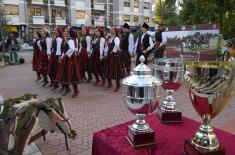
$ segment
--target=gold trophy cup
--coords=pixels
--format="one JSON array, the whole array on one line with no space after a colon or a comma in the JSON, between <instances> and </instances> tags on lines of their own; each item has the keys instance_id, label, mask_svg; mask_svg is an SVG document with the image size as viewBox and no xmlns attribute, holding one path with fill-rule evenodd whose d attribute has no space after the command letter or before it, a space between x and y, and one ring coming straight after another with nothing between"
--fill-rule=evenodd
<instances>
[{"instance_id":1,"label":"gold trophy cup","mask_svg":"<svg viewBox=\"0 0 235 155\"><path fill-rule=\"evenodd\" d=\"M203 118L203 122L199 129L191 140L185 141L184 153L190 155L225 155L225 149L220 145L216 136L213 131L213 129L210 125L210 121L218 114L223 110L223 109L229 102L234 93L233 91L234 85L234 71L235 66L233 62L207 62L191 61L186 63L186 69L184 77L185 82L188 89L190 98L193 105L198 114Z\"/></svg>"}]
</instances>

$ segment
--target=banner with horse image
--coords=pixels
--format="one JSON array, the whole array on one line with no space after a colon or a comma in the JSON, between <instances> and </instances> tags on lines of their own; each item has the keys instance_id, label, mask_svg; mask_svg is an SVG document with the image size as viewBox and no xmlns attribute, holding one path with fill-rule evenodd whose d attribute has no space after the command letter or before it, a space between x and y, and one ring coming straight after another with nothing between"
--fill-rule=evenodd
<instances>
[{"instance_id":1,"label":"banner with horse image","mask_svg":"<svg viewBox=\"0 0 235 155\"><path fill-rule=\"evenodd\" d=\"M205 51L217 49L216 48L219 32L219 25L215 24L203 24L201 25L196 25L176 26L172 26L166 27L165 32L162 33L163 40L166 42L166 47L169 48L174 48L183 52L190 51Z\"/></svg>"}]
</instances>

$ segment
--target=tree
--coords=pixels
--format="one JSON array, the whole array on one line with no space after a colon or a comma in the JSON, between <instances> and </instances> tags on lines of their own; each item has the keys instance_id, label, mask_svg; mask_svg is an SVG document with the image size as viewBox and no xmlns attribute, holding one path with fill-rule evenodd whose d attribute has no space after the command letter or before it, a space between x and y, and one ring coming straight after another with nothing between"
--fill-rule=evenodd
<instances>
[{"instance_id":1,"label":"tree","mask_svg":"<svg viewBox=\"0 0 235 155\"><path fill-rule=\"evenodd\" d=\"M234 36L235 32L235 21L234 23L235 15L235 0L181 0L180 5L181 8L180 15L181 24L202 24L215 23L219 23L221 28L221 31L225 38L232 37Z\"/></svg>"},{"instance_id":2,"label":"tree","mask_svg":"<svg viewBox=\"0 0 235 155\"><path fill-rule=\"evenodd\" d=\"M156 6L155 9L155 18L157 23L167 25L175 25L179 24L178 19L178 15L176 11L176 0L157 0L155 6Z\"/></svg>"},{"instance_id":3,"label":"tree","mask_svg":"<svg viewBox=\"0 0 235 155\"><path fill-rule=\"evenodd\" d=\"M4 34L5 30L4 27L8 24L9 20L9 19L6 15L6 13L1 4L0 9L0 40L3 40L4 36L5 32Z\"/></svg>"}]
</instances>

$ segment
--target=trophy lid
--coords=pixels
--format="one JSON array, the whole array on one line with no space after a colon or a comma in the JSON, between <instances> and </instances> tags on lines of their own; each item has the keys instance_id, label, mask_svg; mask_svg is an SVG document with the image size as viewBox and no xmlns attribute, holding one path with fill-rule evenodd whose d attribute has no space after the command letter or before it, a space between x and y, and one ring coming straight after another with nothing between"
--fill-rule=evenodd
<instances>
[{"instance_id":1,"label":"trophy lid","mask_svg":"<svg viewBox=\"0 0 235 155\"><path fill-rule=\"evenodd\" d=\"M158 79L151 75L151 70L148 66L144 64L145 59L143 55L139 59L141 63L136 67L133 69L133 73L129 76L123 79L122 84L126 86L144 87L153 87L157 84L158 85L162 84L161 83Z\"/></svg>"}]
</instances>

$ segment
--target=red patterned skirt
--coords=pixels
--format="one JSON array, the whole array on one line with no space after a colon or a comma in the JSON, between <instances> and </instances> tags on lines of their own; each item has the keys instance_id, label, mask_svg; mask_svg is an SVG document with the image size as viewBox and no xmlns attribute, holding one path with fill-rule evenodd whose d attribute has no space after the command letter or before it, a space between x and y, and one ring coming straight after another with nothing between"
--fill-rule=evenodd
<instances>
[{"instance_id":1,"label":"red patterned skirt","mask_svg":"<svg viewBox=\"0 0 235 155\"><path fill-rule=\"evenodd\" d=\"M45 76L47 74L48 64L48 58L47 51L44 50L40 52L40 64L39 73L40 73Z\"/></svg>"},{"instance_id":2,"label":"red patterned skirt","mask_svg":"<svg viewBox=\"0 0 235 155\"><path fill-rule=\"evenodd\" d=\"M101 67L100 56L99 49L94 49L94 50L91 56L91 63L90 61L91 65L91 72L96 74L100 74L101 72Z\"/></svg>"},{"instance_id":3,"label":"red patterned skirt","mask_svg":"<svg viewBox=\"0 0 235 155\"><path fill-rule=\"evenodd\" d=\"M56 81L63 84L72 84L79 83L79 80L81 80L80 68L77 59L77 57L73 54L69 59L69 57L65 55L63 58L62 62L59 64L59 68L57 73L55 81Z\"/></svg>"},{"instance_id":4,"label":"red patterned skirt","mask_svg":"<svg viewBox=\"0 0 235 155\"><path fill-rule=\"evenodd\" d=\"M48 61L48 67L47 74L53 79L51 80L55 80L58 68L58 62L59 56L56 56L55 53L53 53L50 55L50 59Z\"/></svg>"},{"instance_id":5,"label":"red patterned skirt","mask_svg":"<svg viewBox=\"0 0 235 155\"><path fill-rule=\"evenodd\" d=\"M114 79L117 80L121 79L125 77L125 72L124 67L122 61L121 63L120 54L118 53L111 53L110 56L109 61L108 74L108 78Z\"/></svg>"},{"instance_id":6,"label":"red patterned skirt","mask_svg":"<svg viewBox=\"0 0 235 155\"><path fill-rule=\"evenodd\" d=\"M32 67L33 71L39 72L40 66L40 49L38 48L36 49L34 49L33 57L32 62Z\"/></svg>"},{"instance_id":7,"label":"red patterned skirt","mask_svg":"<svg viewBox=\"0 0 235 155\"><path fill-rule=\"evenodd\" d=\"M79 65L82 71L88 71L89 61L88 54L86 50L86 48L82 48L80 53L79 56Z\"/></svg>"}]
</instances>

